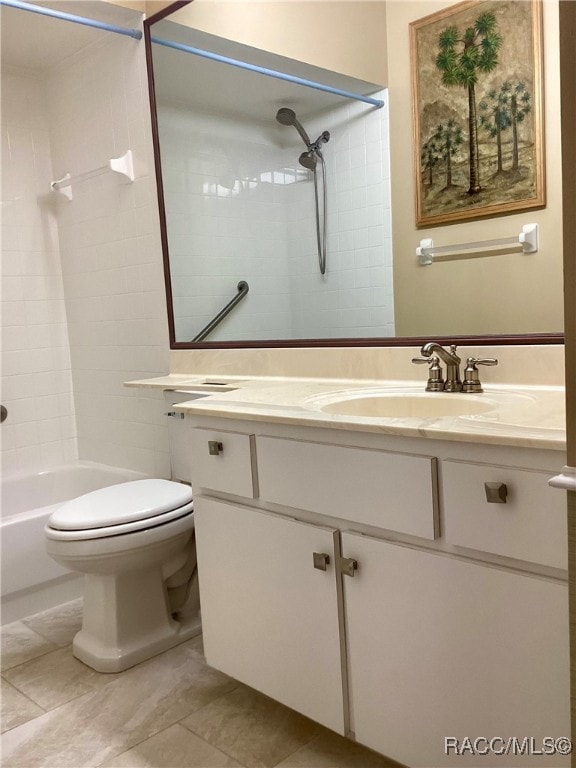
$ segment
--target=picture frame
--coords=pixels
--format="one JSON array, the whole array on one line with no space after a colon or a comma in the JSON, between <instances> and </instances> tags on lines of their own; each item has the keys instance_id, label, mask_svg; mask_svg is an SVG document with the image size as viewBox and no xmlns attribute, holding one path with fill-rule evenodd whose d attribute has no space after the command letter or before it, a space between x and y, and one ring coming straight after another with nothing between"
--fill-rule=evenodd
<instances>
[{"instance_id":1,"label":"picture frame","mask_svg":"<svg viewBox=\"0 0 576 768\"><path fill-rule=\"evenodd\" d=\"M544 158L542 0L467 0L410 23L416 226L423 227L519 212L545 206L545 162Z\"/></svg>"}]
</instances>

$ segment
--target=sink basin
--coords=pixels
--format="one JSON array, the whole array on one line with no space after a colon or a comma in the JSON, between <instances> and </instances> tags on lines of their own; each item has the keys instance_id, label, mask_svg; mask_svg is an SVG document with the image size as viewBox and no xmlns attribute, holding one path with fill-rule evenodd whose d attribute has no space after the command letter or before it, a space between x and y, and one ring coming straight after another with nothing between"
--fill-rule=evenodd
<instances>
[{"instance_id":1,"label":"sink basin","mask_svg":"<svg viewBox=\"0 0 576 768\"><path fill-rule=\"evenodd\" d=\"M337 415L379 418L432 418L470 416L493 411L496 406L493 400L488 400L476 395L453 393L401 393L381 392L376 394L350 394L345 397L317 402L316 406L323 412Z\"/></svg>"}]
</instances>

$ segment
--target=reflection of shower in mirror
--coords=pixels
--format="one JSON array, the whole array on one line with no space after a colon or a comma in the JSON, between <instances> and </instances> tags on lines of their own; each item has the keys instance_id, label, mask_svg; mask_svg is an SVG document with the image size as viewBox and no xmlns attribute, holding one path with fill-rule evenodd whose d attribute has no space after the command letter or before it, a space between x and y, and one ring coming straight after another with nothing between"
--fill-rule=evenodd
<instances>
[{"instance_id":1,"label":"reflection of shower in mirror","mask_svg":"<svg viewBox=\"0 0 576 768\"><path fill-rule=\"evenodd\" d=\"M152 46L166 235L164 248L169 274L169 309L175 342L188 344L230 300L239 279L250 283L249 297L208 335L207 342L214 344L254 340L336 339L354 337L385 337L395 335L392 264L387 93L379 86L334 73L328 76L329 90L308 87L200 56L187 56L164 45ZM199 50L211 50L219 41L197 30L162 19L154 25L155 35L164 40L178 40ZM258 64L279 72L287 61L263 52ZM225 56L233 52L235 61L250 61L250 49L226 43ZM374 96L368 103L357 95L368 92ZM309 70L311 85L320 72ZM303 64L299 75L308 74Z\"/></svg>"},{"instance_id":2,"label":"reflection of shower in mirror","mask_svg":"<svg viewBox=\"0 0 576 768\"><path fill-rule=\"evenodd\" d=\"M296 116L295 112L291 108L281 107L276 114L276 120L283 125L295 127L307 147L307 151L302 153L299 158L300 164L313 173L315 200L317 246L320 272L324 276L326 269L327 210L326 164L320 146L330 140L330 133L324 130L313 143ZM320 159L322 171L322 213L320 213L319 194L317 172L317 163Z\"/></svg>"}]
</instances>

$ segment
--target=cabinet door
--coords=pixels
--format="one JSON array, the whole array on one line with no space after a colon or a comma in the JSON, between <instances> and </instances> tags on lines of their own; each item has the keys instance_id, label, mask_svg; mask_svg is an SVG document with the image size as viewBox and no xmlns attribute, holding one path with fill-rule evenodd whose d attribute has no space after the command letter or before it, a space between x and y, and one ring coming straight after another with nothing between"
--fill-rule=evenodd
<instances>
[{"instance_id":1,"label":"cabinet door","mask_svg":"<svg viewBox=\"0 0 576 768\"><path fill-rule=\"evenodd\" d=\"M338 537L337 531L236 505L200 497L195 500L195 519L203 631L206 657L209 664L256 689L340 733L345 731L343 689L341 617L338 582L335 571ZM313 556L315 552L330 557L325 570L315 569Z\"/></svg>"},{"instance_id":2,"label":"cabinet door","mask_svg":"<svg viewBox=\"0 0 576 768\"><path fill-rule=\"evenodd\" d=\"M562 583L519 574L345 532L342 536L343 555L359 561L354 578L343 577L348 636L349 669L352 704L351 726L358 741L413 768L475 765L542 766L544 757L445 756L445 738L512 737L533 737L540 748L542 737L570 735L567 585ZM545 759L555 768L568 764L567 759L557 755Z\"/></svg>"}]
</instances>

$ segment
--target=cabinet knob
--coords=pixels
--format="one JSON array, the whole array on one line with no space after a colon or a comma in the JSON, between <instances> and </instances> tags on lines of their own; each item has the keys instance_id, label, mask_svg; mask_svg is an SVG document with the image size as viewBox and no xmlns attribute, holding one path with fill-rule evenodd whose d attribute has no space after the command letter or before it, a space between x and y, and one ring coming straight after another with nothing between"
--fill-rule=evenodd
<instances>
[{"instance_id":1,"label":"cabinet knob","mask_svg":"<svg viewBox=\"0 0 576 768\"><path fill-rule=\"evenodd\" d=\"M501 482L485 482L484 485L487 503L506 503L508 491L506 484Z\"/></svg>"},{"instance_id":2,"label":"cabinet knob","mask_svg":"<svg viewBox=\"0 0 576 768\"><path fill-rule=\"evenodd\" d=\"M223 452L223 443L218 441L208 441L209 454L217 456Z\"/></svg>"},{"instance_id":3,"label":"cabinet knob","mask_svg":"<svg viewBox=\"0 0 576 768\"><path fill-rule=\"evenodd\" d=\"M330 556L326 553L321 553L313 552L313 562L314 568L319 570L326 571L327 567L330 562Z\"/></svg>"},{"instance_id":4,"label":"cabinet knob","mask_svg":"<svg viewBox=\"0 0 576 768\"><path fill-rule=\"evenodd\" d=\"M358 568L358 564L357 560L350 558L340 558L340 567L343 574L354 578L355 572Z\"/></svg>"}]
</instances>

